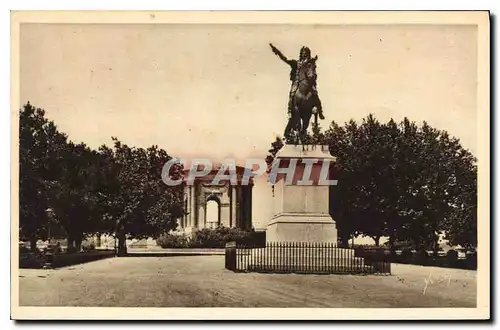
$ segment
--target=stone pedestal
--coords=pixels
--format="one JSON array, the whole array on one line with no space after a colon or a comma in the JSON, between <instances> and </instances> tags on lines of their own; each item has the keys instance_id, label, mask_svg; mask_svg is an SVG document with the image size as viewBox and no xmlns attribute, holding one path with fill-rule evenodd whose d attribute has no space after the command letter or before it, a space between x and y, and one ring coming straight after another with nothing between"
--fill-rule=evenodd
<instances>
[{"instance_id":1,"label":"stone pedestal","mask_svg":"<svg viewBox=\"0 0 500 330\"><path fill-rule=\"evenodd\" d=\"M292 168L291 164L296 163L295 170L279 174L273 179L271 168L270 179L274 181L274 214L267 226L266 238L267 242L324 242L337 243L337 231L335 222L331 217L329 211L329 185L334 183L325 180L333 180L330 166L334 164L335 158L330 155L328 146L314 145L285 145L277 154L273 165L282 169L287 168Z\"/></svg>"}]
</instances>

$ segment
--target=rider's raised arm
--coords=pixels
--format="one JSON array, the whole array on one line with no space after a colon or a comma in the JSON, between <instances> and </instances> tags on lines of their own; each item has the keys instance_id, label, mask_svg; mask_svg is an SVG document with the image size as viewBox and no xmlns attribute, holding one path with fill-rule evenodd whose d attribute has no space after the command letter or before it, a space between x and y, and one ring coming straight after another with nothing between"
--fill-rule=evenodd
<instances>
[{"instance_id":1,"label":"rider's raised arm","mask_svg":"<svg viewBox=\"0 0 500 330\"><path fill-rule=\"evenodd\" d=\"M283 61L289 65L293 65L293 60L290 60L285 57L282 52L275 47L271 42L270 44L269 44L274 54L275 54Z\"/></svg>"}]
</instances>

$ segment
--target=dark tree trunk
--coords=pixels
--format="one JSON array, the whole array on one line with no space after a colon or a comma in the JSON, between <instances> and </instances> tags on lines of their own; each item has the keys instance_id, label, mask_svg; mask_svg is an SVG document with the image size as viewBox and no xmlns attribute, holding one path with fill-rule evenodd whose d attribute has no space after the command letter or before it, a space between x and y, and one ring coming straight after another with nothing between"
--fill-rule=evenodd
<instances>
[{"instance_id":1,"label":"dark tree trunk","mask_svg":"<svg viewBox=\"0 0 500 330\"><path fill-rule=\"evenodd\" d=\"M395 255L395 235L396 234L392 233L391 234L389 237L389 245L390 253L391 255Z\"/></svg>"},{"instance_id":2,"label":"dark tree trunk","mask_svg":"<svg viewBox=\"0 0 500 330\"><path fill-rule=\"evenodd\" d=\"M37 251L36 242L37 244L37 239L36 235L32 235L30 238L30 248L31 252L35 253Z\"/></svg>"},{"instance_id":3,"label":"dark tree trunk","mask_svg":"<svg viewBox=\"0 0 500 330\"><path fill-rule=\"evenodd\" d=\"M81 251L83 237L79 235L75 238L75 249L77 252Z\"/></svg>"},{"instance_id":4,"label":"dark tree trunk","mask_svg":"<svg viewBox=\"0 0 500 330\"><path fill-rule=\"evenodd\" d=\"M434 238L433 254L436 258L438 256L439 246L439 236L437 233Z\"/></svg>"},{"instance_id":5,"label":"dark tree trunk","mask_svg":"<svg viewBox=\"0 0 500 330\"><path fill-rule=\"evenodd\" d=\"M122 221L117 221L115 238L117 242L116 252L118 256L124 256L127 254L126 239L125 229L123 223L120 222Z\"/></svg>"},{"instance_id":6,"label":"dark tree trunk","mask_svg":"<svg viewBox=\"0 0 500 330\"><path fill-rule=\"evenodd\" d=\"M68 232L67 243L67 252L70 253L75 252L76 248L75 247L75 238L73 234L69 234Z\"/></svg>"},{"instance_id":7,"label":"dark tree trunk","mask_svg":"<svg viewBox=\"0 0 500 330\"><path fill-rule=\"evenodd\" d=\"M371 237L373 238L375 242L375 246L378 247L379 247L380 243L380 238L382 237L378 236L373 236L375 237Z\"/></svg>"},{"instance_id":8,"label":"dark tree trunk","mask_svg":"<svg viewBox=\"0 0 500 330\"><path fill-rule=\"evenodd\" d=\"M75 248L74 239L70 238L68 238L67 251L68 252L74 252L75 250Z\"/></svg>"},{"instance_id":9,"label":"dark tree trunk","mask_svg":"<svg viewBox=\"0 0 500 330\"><path fill-rule=\"evenodd\" d=\"M123 231L117 234L118 245L117 248L117 252L118 256L124 256L127 254L126 237L125 233Z\"/></svg>"}]
</instances>

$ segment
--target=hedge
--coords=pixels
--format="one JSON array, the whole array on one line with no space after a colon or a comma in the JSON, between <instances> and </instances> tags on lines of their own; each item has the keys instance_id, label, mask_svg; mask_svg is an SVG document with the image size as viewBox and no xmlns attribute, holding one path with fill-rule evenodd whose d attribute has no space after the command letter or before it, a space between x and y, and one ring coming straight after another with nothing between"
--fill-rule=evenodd
<instances>
[{"instance_id":1,"label":"hedge","mask_svg":"<svg viewBox=\"0 0 500 330\"><path fill-rule=\"evenodd\" d=\"M355 247L356 255L361 257L368 252L374 253L380 256L385 260L392 263L410 264L417 265L454 268L476 270L477 268L477 253L470 253L463 259L458 258L458 252L454 250L449 250L445 256L438 256L430 255L425 251L420 251L414 252L409 249L403 249L400 254L391 253L391 251L384 248L379 248L358 246Z\"/></svg>"},{"instance_id":2,"label":"hedge","mask_svg":"<svg viewBox=\"0 0 500 330\"><path fill-rule=\"evenodd\" d=\"M167 234L160 236L157 240L157 244L163 248L224 248L226 243L235 241L239 244L250 246L265 246L265 232L245 231L237 228L220 227L213 229L205 228L195 232L195 233L191 238L186 235L177 235Z\"/></svg>"},{"instance_id":3,"label":"hedge","mask_svg":"<svg viewBox=\"0 0 500 330\"><path fill-rule=\"evenodd\" d=\"M115 252L111 250L100 250L98 251L79 252L63 253L56 253L51 255L47 255L42 253L20 253L19 258L19 268L41 268L51 259L52 268L56 268L73 265L85 263L102 259L113 257L115 256Z\"/></svg>"}]
</instances>

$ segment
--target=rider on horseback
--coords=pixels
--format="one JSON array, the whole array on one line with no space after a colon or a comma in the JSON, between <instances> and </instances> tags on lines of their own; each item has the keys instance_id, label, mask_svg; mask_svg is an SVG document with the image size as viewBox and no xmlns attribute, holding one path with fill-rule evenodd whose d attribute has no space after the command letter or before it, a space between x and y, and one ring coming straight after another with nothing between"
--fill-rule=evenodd
<instances>
[{"instance_id":1,"label":"rider on horseback","mask_svg":"<svg viewBox=\"0 0 500 330\"><path fill-rule=\"evenodd\" d=\"M297 80L300 65L307 62L307 61L311 60L311 52L309 48L305 46L301 48L299 56L299 60L290 60L285 57L273 44L269 44L272 50L280 59L286 63L291 67L290 78L292 82L289 95L288 110L288 115L290 116L292 111L294 94L296 93L298 86ZM318 92L317 90L316 81L315 81L312 87L312 91L317 97ZM324 119L323 111L322 111L321 106L318 110L318 114L320 119ZM317 59L317 55L315 58Z\"/></svg>"}]
</instances>

